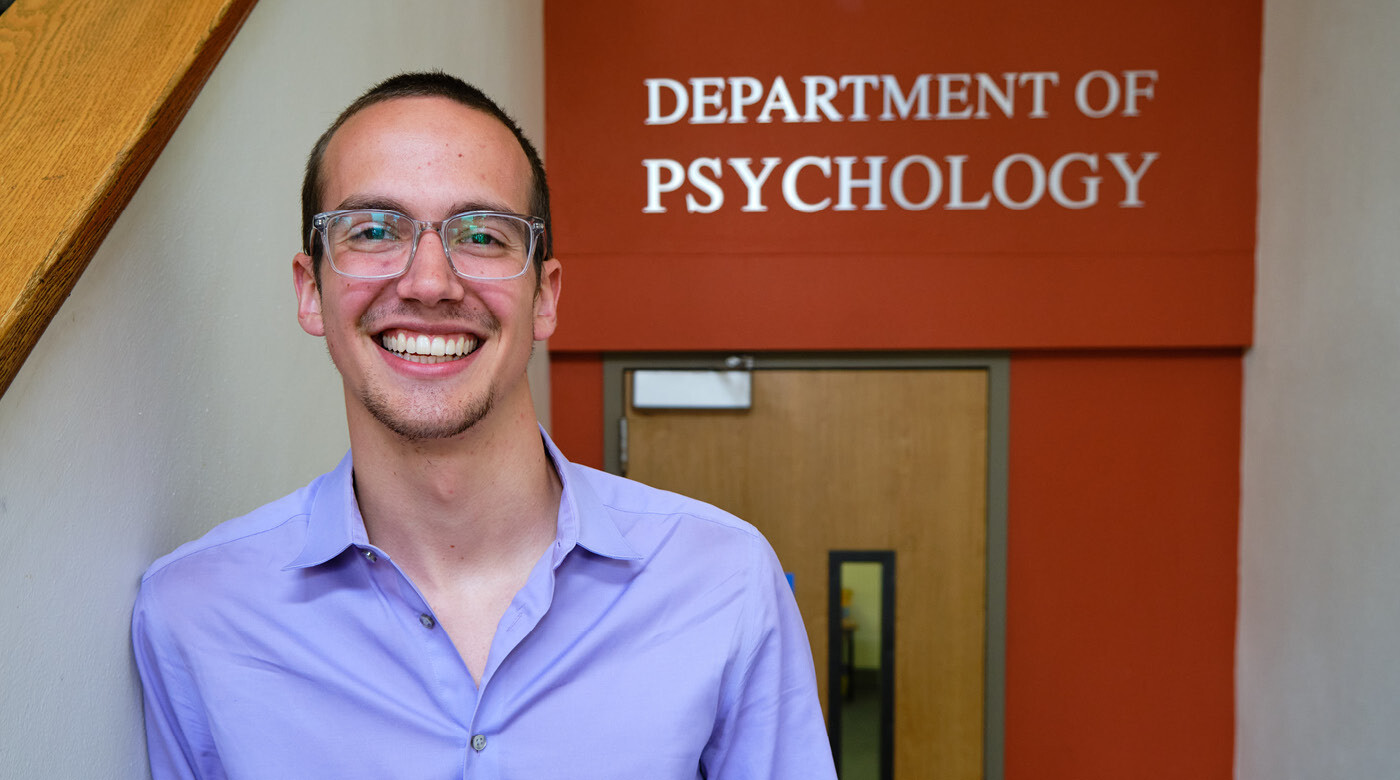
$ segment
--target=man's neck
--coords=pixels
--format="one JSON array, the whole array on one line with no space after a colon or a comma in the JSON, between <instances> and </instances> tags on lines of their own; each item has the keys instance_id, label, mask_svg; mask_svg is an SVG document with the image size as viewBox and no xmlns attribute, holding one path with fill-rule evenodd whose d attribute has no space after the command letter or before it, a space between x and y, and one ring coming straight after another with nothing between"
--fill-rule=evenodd
<instances>
[{"instance_id":1,"label":"man's neck","mask_svg":"<svg viewBox=\"0 0 1400 780\"><path fill-rule=\"evenodd\" d=\"M356 495L370 541L390 554L420 587L434 590L451 588L484 578L517 577L528 571L554 537L562 487L540 437L529 401L520 409L497 408L464 433L450 439L409 441L373 421L351 421Z\"/></svg>"}]
</instances>

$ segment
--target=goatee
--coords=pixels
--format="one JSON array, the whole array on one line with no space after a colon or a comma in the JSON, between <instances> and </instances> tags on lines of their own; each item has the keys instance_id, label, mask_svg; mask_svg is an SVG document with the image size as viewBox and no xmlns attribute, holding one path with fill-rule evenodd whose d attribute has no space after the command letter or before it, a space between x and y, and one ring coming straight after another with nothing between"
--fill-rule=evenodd
<instances>
[{"instance_id":1,"label":"goatee","mask_svg":"<svg viewBox=\"0 0 1400 780\"><path fill-rule=\"evenodd\" d=\"M362 394L361 402L374 418L391 431L410 442L450 438L458 435L470 429L490 413L495 395L494 389L449 415L445 409L439 415L414 417L402 414L400 409L394 408L381 394L368 389Z\"/></svg>"}]
</instances>

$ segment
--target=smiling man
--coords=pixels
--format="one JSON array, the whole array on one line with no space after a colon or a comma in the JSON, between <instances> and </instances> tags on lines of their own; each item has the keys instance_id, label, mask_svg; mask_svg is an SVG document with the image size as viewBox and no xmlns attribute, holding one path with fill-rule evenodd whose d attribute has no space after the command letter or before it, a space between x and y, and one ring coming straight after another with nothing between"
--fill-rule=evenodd
<instances>
[{"instance_id":1,"label":"smiling man","mask_svg":"<svg viewBox=\"0 0 1400 780\"><path fill-rule=\"evenodd\" d=\"M144 577L133 619L133 641L143 683L152 774L163 778L636 778L790 778L834 778L805 631L772 549L751 526L713 507L569 463L538 426L525 373L533 343L554 332L561 289L561 264L552 257L547 183L537 152L512 120L478 90L440 72L395 76L362 95L323 135L309 158L303 192L304 250L293 261L299 323L324 341L343 381L351 450L336 468L297 492L224 524L155 563Z\"/></svg>"}]
</instances>

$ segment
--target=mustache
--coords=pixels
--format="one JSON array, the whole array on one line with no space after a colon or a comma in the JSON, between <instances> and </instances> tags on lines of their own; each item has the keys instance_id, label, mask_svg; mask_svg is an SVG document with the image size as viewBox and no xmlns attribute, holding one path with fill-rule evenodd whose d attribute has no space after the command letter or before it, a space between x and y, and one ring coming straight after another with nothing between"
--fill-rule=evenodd
<instances>
[{"instance_id":1,"label":"mustache","mask_svg":"<svg viewBox=\"0 0 1400 780\"><path fill-rule=\"evenodd\" d=\"M395 319L410 319L429 324L468 325L465 329L480 335L494 335L501 330L500 320L488 310L470 307L457 303L428 307L400 300L366 311L357 321L358 329L365 333L376 333L384 329L378 323Z\"/></svg>"}]
</instances>

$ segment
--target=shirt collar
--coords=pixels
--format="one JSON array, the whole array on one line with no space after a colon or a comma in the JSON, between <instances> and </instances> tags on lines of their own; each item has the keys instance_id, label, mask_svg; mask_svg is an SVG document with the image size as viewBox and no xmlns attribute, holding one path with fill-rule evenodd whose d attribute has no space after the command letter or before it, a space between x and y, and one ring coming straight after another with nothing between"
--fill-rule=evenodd
<instances>
[{"instance_id":1,"label":"shirt collar","mask_svg":"<svg viewBox=\"0 0 1400 780\"><path fill-rule=\"evenodd\" d=\"M638 560L643 557L626 541L606 507L588 483L585 469L569 462L541 427L541 433L548 455L552 459L563 486L560 505L556 547L560 554L556 564L575 544L597 555L622 560Z\"/></svg>"},{"instance_id":2,"label":"shirt collar","mask_svg":"<svg viewBox=\"0 0 1400 780\"><path fill-rule=\"evenodd\" d=\"M305 568L325 563L338 555L351 545L368 545L367 535L354 493L352 453L347 452L335 469L318 479L307 526L306 541L299 555L284 568L289 569Z\"/></svg>"},{"instance_id":3,"label":"shirt collar","mask_svg":"<svg viewBox=\"0 0 1400 780\"><path fill-rule=\"evenodd\" d=\"M556 534L556 564L576 545L600 556L623 560L637 560L642 558L623 537L605 506L589 485L583 469L569 462L541 427L543 442L561 480L562 490ZM307 568L328 562L350 546L368 546L368 538L354 493L352 453L347 453L335 469L319 479L312 502L305 543L298 556L287 565L286 569Z\"/></svg>"}]
</instances>

